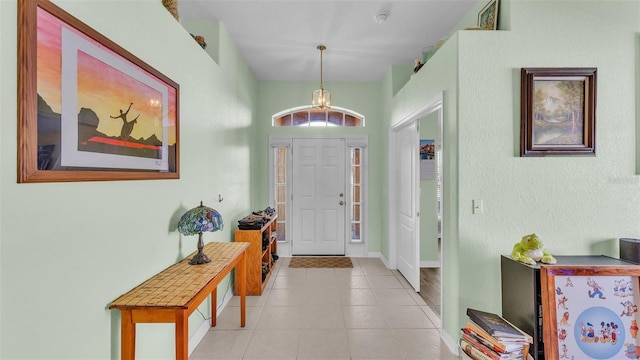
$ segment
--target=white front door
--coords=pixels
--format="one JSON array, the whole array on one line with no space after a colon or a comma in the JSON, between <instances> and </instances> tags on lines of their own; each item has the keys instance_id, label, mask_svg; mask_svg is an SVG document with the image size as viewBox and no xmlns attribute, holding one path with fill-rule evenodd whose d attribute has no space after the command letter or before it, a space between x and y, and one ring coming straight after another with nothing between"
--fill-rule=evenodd
<instances>
[{"instance_id":1,"label":"white front door","mask_svg":"<svg viewBox=\"0 0 640 360\"><path fill-rule=\"evenodd\" d=\"M292 255L345 255L345 211L346 205L345 190L346 148L344 139L293 139L292 163L293 167L292 186Z\"/></svg>"},{"instance_id":2,"label":"white front door","mask_svg":"<svg viewBox=\"0 0 640 360\"><path fill-rule=\"evenodd\" d=\"M396 234L397 238L397 268L416 291L420 290L419 247L419 229L417 195L419 138L417 121L413 121L396 133L396 143L398 150L396 154L396 182L398 191L396 200L397 220Z\"/></svg>"}]
</instances>

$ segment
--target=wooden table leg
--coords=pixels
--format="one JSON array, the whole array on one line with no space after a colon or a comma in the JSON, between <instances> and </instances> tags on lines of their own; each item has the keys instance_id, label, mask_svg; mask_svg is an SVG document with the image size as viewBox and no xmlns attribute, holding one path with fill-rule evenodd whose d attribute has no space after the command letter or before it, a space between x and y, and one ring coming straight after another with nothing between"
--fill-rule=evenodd
<instances>
[{"instance_id":1,"label":"wooden table leg","mask_svg":"<svg viewBox=\"0 0 640 360\"><path fill-rule=\"evenodd\" d=\"M121 310L121 360L133 360L135 357L135 349L136 327L135 323L133 322L132 313L130 310Z\"/></svg>"},{"instance_id":2,"label":"wooden table leg","mask_svg":"<svg viewBox=\"0 0 640 360\"><path fill-rule=\"evenodd\" d=\"M214 287L214 288L211 293L211 327L215 327L217 322L217 287Z\"/></svg>"},{"instance_id":3,"label":"wooden table leg","mask_svg":"<svg viewBox=\"0 0 640 360\"><path fill-rule=\"evenodd\" d=\"M188 318L187 311L183 310L176 311L175 328L175 338L176 360L188 360Z\"/></svg>"},{"instance_id":4,"label":"wooden table leg","mask_svg":"<svg viewBox=\"0 0 640 360\"><path fill-rule=\"evenodd\" d=\"M240 283L239 286L241 322L241 327L245 327L246 313L246 255L246 251L244 251L241 256L240 260L236 268L236 269Z\"/></svg>"}]
</instances>

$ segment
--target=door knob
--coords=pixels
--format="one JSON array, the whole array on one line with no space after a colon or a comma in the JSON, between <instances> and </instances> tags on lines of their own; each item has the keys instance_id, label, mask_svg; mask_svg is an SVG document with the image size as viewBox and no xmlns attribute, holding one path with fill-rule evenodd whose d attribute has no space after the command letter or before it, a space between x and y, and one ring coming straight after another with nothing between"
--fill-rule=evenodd
<instances>
[{"instance_id":1,"label":"door knob","mask_svg":"<svg viewBox=\"0 0 640 360\"><path fill-rule=\"evenodd\" d=\"M339 205L343 206L341 205L344 205L344 201L341 201L340 200Z\"/></svg>"},{"instance_id":2,"label":"door knob","mask_svg":"<svg viewBox=\"0 0 640 360\"><path fill-rule=\"evenodd\" d=\"M344 193L340 193L339 195L340 197L344 197Z\"/></svg>"}]
</instances>

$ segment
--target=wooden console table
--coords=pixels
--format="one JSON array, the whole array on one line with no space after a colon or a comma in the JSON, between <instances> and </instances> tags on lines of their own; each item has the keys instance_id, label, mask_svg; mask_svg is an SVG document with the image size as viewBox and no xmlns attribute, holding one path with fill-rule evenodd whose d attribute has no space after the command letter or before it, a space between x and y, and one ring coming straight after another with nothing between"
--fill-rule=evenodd
<instances>
[{"instance_id":1,"label":"wooden console table","mask_svg":"<svg viewBox=\"0 0 640 360\"><path fill-rule=\"evenodd\" d=\"M212 261L202 265L190 265L188 262L195 252L183 260L149 279L110 303L108 308L121 310L121 359L135 359L136 323L175 323L175 337L176 359L188 360L188 316L211 294L211 326L216 326L217 286L232 269L236 268L235 281L239 281L240 297L241 326L245 327L246 289L246 250L249 243L224 243L212 242L205 245L203 250Z\"/></svg>"}]
</instances>

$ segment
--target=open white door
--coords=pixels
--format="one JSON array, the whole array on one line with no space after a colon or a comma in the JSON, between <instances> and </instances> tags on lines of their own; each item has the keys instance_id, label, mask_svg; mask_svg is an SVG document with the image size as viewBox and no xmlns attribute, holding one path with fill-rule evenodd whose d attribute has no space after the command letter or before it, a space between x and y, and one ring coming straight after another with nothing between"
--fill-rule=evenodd
<instances>
[{"instance_id":1,"label":"open white door","mask_svg":"<svg viewBox=\"0 0 640 360\"><path fill-rule=\"evenodd\" d=\"M417 121L412 121L395 133L397 149L395 162L396 166L396 171L395 175L398 192L395 201L396 214L397 268L416 291L420 291L420 280L419 237L420 231L418 217L418 203L417 188L419 172L419 135Z\"/></svg>"},{"instance_id":2,"label":"open white door","mask_svg":"<svg viewBox=\"0 0 640 360\"><path fill-rule=\"evenodd\" d=\"M426 101L424 105L392 126L389 133L390 150L389 155L389 221L389 256L390 266L398 269L416 291L420 292L420 254L419 187L419 137L418 126L420 119L434 112L438 112L438 137L442 147L445 141L443 134L443 101L444 93L441 93ZM444 322L446 304L443 300L443 282L441 282L440 301L440 308L441 320ZM446 248L443 246L440 256L440 266L444 270ZM445 192L443 192L439 204L441 212L444 216ZM441 168L437 169L442 182L446 184L446 178ZM444 230L440 233L442 244L446 242ZM439 155L439 162L443 161L444 156L442 151ZM443 217L442 222L442 230L445 223ZM426 212L430 209L421 209Z\"/></svg>"}]
</instances>

